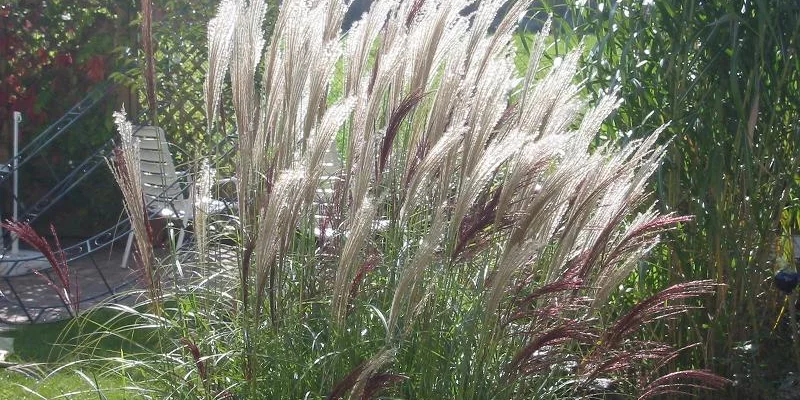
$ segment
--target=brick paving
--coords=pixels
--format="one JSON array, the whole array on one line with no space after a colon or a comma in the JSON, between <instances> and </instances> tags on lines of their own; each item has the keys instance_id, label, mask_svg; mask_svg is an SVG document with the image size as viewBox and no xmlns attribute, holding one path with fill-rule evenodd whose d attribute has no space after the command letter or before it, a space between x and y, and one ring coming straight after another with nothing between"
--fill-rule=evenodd
<instances>
[{"instance_id":1,"label":"brick paving","mask_svg":"<svg viewBox=\"0 0 800 400\"><path fill-rule=\"evenodd\" d=\"M56 289L49 285L44 277L34 274L10 277L0 279L0 290L4 296L0 301L0 330L7 329L9 324L39 323L58 321L70 317L69 312L57 295ZM95 253L70 263L70 270L77 276L78 290L81 300L79 310L85 310L109 298L111 294L121 293L135 286L138 280L135 270L120 268L124 246L124 241L121 246L118 242L114 247L99 250ZM57 282L54 271L45 271L46 276ZM25 304L24 309L19 303Z\"/></svg>"}]
</instances>

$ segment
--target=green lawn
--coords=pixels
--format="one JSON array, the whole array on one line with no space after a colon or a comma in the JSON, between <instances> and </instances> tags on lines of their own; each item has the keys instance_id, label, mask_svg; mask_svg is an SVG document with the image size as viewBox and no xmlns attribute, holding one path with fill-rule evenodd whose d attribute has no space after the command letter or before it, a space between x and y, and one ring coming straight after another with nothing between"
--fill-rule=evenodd
<instances>
[{"instance_id":1,"label":"green lawn","mask_svg":"<svg viewBox=\"0 0 800 400\"><path fill-rule=\"evenodd\" d=\"M102 396L94 391L86 379L96 379L87 375L83 377L73 372L58 372L43 379L29 375L24 372L5 370L0 372L0 398L5 399L55 399L59 398L72 399L122 399L131 398L123 393L116 394L104 392ZM98 378L94 384L104 388L125 386L123 381ZM25 368L24 370L39 375L40 371L33 372L34 368Z\"/></svg>"},{"instance_id":2,"label":"green lawn","mask_svg":"<svg viewBox=\"0 0 800 400\"><path fill-rule=\"evenodd\" d=\"M77 399L125 399L131 396L121 392L116 395L105 392L101 395L92 389L98 386L102 388L123 387L129 383L116 377L112 379L101 375L99 369L85 369L79 374L73 369L62 371L55 370L59 366L74 360L78 357L71 351L77 346L83 346L81 354L86 354L90 351L97 356L115 356L134 353L133 338L109 337L97 343L89 344L81 340L83 334L105 330L104 323L112 317L111 311L102 310L87 314L81 321L80 326L73 321L65 321L54 323L21 326L3 335L14 339L14 354L10 355L8 361L18 363L16 367L0 370L0 399L52 399L56 398ZM114 325L126 322L121 320Z\"/></svg>"}]
</instances>

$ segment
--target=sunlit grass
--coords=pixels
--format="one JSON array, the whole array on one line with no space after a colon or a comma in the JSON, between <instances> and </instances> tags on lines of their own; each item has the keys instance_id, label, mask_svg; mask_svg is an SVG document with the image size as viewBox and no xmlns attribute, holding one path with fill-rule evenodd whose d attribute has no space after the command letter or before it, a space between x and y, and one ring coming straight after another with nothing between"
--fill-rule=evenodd
<instances>
[{"instance_id":1,"label":"sunlit grass","mask_svg":"<svg viewBox=\"0 0 800 400\"><path fill-rule=\"evenodd\" d=\"M118 377L101 377L86 375L88 372L82 376L74 371L59 372L45 377L35 377L30 374L11 370L0 370L0 398L7 399L53 399L62 398L80 400L95 400L99 398L108 399L130 399L130 395L112 389L126 386L127 381ZM102 388L102 397L98 394L97 387ZM87 376L90 381L86 380Z\"/></svg>"},{"instance_id":2,"label":"sunlit grass","mask_svg":"<svg viewBox=\"0 0 800 400\"><path fill-rule=\"evenodd\" d=\"M187 278L172 286L154 280L136 307L112 306L109 319L78 325L88 329L74 353L87 357L69 362L63 371L100 371L129 382L133 397L151 391L171 398L375 398L379 397L484 399L565 398L622 393L645 398L673 388L722 387L729 382L707 371L690 370L665 375L664 367L680 352L667 344L640 338L641 329L689 310L686 300L711 293L716 286L708 280L677 284L620 311L616 319L602 318L611 297L666 230L690 218L657 212L645 190L646 178L656 170L667 147L657 144L662 127L626 147L592 147L600 123L620 105L612 91L591 108L583 101L577 79L581 49L561 53L561 44L548 47L546 27L524 58L543 62L528 75L518 70L516 26L527 5L517 2L492 32L490 28L502 2L482 2L474 16L460 14L471 2L376 2L371 12L343 38L339 31L345 3L285 1L272 38L265 43L260 30L265 3L224 1L209 27L209 67L205 98L210 130L229 75L239 139L237 165L238 211L228 219L235 234L224 242L198 231L198 252L181 266ZM128 202L140 206L136 165L119 166L135 158L135 142L114 163ZM150 278L174 267L151 256L145 225L134 226ZM322 171L321 157L334 142L343 149L344 166ZM104 349L106 338L119 338L133 346L117 355ZM130 130L120 116L118 122L123 143L130 142ZM205 213L195 214L195 227L205 227ZM613 389L597 387L604 378L616 383ZM141 222L145 217L140 210L130 217Z\"/></svg>"},{"instance_id":3,"label":"sunlit grass","mask_svg":"<svg viewBox=\"0 0 800 400\"><path fill-rule=\"evenodd\" d=\"M98 393L95 389L99 387L103 389L104 398L113 399L125 399L131 397L112 389L125 386L130 382L118 375L106 376L102 367L85 369L80 371L58 369L63 365L87 354L85 338L96 337L97 333L114 329L119 325L109 325L108 321L119 313L111 311L100 309L84 314L80 319L41 324L16 326L3 334L14 339L14 352L6 360L13 365L0 372L0 399L53 399L62 396L71 399L98 399ZM93 354L97 357L118 357L141 349L132 343L148 343L147 337L122 337L113 335L104 337L101 341L93 343ZM84 348L83 352L75 352L75 348Z\"/></svg>"}]
</instances>

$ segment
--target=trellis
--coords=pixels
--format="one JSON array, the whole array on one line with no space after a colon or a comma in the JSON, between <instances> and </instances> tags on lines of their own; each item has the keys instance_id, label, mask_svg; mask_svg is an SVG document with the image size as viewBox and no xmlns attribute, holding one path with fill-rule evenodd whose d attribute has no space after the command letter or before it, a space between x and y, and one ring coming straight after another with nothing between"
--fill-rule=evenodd
<instances>
[{"instance_id":1,"label":"trellis","mask_svg":"<svg viewBox=\"0 0 800 400\"><path fill-rule=\"evenodd\" d=\"M171 48L165 48L161 50L163 59L159 60L160 71L158 94L159 99L158 123L167 133L170 142L176 145L178 149L176 153L179 162L185 162L195 158L204 152L202 145L217 142L206 136L206 118L204 110L203 84L205 77L206 52L204 47L193 43L187 43L181 46L175 45Z\"/></svg>"},{"instance_id":2,"label":"trellis","mask_svg":"<svg viewBox=\"0 0 800 400\"><path fill-rule=\"evenodd\" d=\"M148 112L140 123L155 124L163 128L170 143L175 146L171 150L179 164L186 164L209 152L224 136L225 132L219 130L210 134L206 130L206 121L203 90L207 60L206 41L206 27L216 8L217 2L210 0L192 1L180 0L162 2L154 12L153 30L152 34L155 52L156 94L158 108L155 119ZM131 74L129 84L138 99L136 107L146 107L144 81L141 68L133 68ZM143 53L138 52L138 65L144 65Z\"/></svg>"}]
</instances>

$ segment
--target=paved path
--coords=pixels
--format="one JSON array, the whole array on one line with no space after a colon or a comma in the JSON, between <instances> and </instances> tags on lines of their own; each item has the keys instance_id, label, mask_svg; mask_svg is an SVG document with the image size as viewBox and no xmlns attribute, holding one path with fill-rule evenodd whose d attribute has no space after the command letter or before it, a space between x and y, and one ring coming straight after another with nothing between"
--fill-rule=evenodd
<instances>
[{"instance_id":1,"label":"paved path","mask_svg":"<svg viewBox=\"0 0 800 400\"><path fill-rule=\"evenodd\" d=\"M69 313L57 294L56 289L49 285L44 277L34 274L0 279L0 289L6 298L0 298L0 331L7 329L9 324L29 324L31 319L38 323L55 321L69 318ZM70 263L71 271L77 276L78 288L81 300L80 310L85 310L108 298L110 293L119 293L131 288L138 280L136 271L120 268L124 244L118 242L113 248L100 250L96 253ZM57 282L57 278L51 270L45 274L52 280ZM19 304L20 300L24 307Z\"/></svg>"}]
</instances>

